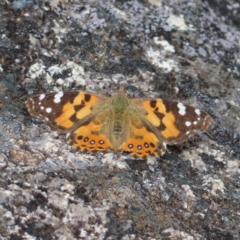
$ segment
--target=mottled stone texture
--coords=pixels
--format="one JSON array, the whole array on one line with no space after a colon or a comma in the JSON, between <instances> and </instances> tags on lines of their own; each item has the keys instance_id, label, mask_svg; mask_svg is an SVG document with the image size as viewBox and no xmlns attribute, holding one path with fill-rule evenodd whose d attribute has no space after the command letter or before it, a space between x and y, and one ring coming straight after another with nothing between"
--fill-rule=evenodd
<instances>
[{"instance_id":1,"label":"mottled stone texture","mask_svg":"<svg viewBox=\"0 0 240 240\"><path fill-rule=\"evenodd\" d=\"M240 87L239 74L240 4L236 1L217 0L213 1L163 1L157 0L135 1L43 1L23 1L1 1L0 6L0 168L0 225L1 239L210 239L223 240L240 239L240 172L239 168L240 154ZM74 152L66 143L64 136L53 133L43 124L29 115L24 104L27 97L33 94L75 89L113 95L116 90L125 89L129 96L142 97L157 97L168 98L190 104L207 112L214 118L214 124L206 135L200 134L181 145L169 147L167 154L155 161L139 161L131 159L127 156L115 156Z\"/></svg>"}]
</instances>

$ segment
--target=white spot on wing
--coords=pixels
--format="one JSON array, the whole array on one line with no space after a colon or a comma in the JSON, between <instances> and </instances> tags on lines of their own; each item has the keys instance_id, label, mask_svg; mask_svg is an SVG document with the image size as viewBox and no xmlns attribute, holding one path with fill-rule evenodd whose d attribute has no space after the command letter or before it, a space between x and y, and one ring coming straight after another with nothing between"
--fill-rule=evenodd
<instances>
[{"instance_id":1,"label":"white spot on wing","mask_svg":"<svg viewBox=\"0 0 240 240\"><path fill-rule=\"evenodd\" d=\"M191 126L191 122L190 121L186 121L185 124L187 127Z\"/></svg>"},{"instance_id":2,"label":"white spot on wing","mask_svg":"<svg viewBox=\"0 0 240 240\"><path fill-rule=\"evenodd\" d=\"M61 97L63 96L63 92L57 92L59 93L55 94L54 99L54 103L60 103L61 101Z\"/></svg>"},{"instance_id":3,"label":"white spot on wing","mask_svg":"<svg viewBox=\"0 0 240 240\"><path fill-rule=\"evenodd\" d=\"M39 108L42 110L44 110L44 107L42 106Z\"/></svg>"},{"instance_id":4,"label":"white spot on wing","mask_svg":"<svg viewBox=\"0 0 240 240\"><path fill-rule=\"evenodd\" d=\"M196 125L197 125L197 121L194 121L193 124Z\"/></svg>"},{"instance_id":5,"label":"white spot on wing","mask_svg":"<svg viewBox=\"0 0 240 240\"><path fill-rule=\"evenodd\" d=\"M177 106L179 109L179 111L178 111L181 116L182 114L182 116L186 114L186 108L182 103L178 103Z\"/></svg>"},{"instance_id":6,"label":"white spot on wing","mask_svg":"<svg viewBox=\"0 0 240 240\"><path fill-rule=\"evenodd\" d=\"M46 112L49 113L51 113L52 109L53 108L46 108Z\"/></svg>"},{"instance_id":7,"label":"white spot on wing","mask_svg":"<svg viewBox=\"0 0 240 240\"><path fill-rule=\"evenodd\" d=\"M45 94L41 94L39 97L39 99L40 101L44 99L45 98Z\"/></svg>"},{"instance_id":8,"label":"white spot on wing","mask_svg":"<svg viewBox=\"0 0 240 240\"><path fill-rule=\"evenodd\" d=\"M200 113L201 113L199 109L195 109L195 113L198 115L200 115Z\"/></svg>"},{"instance_id":9,"label":"white spot on wing","mask_svg":"<svg viewBox=\"0 0 240 240\"><path fill-rule=\"evenodd\" d=\"M68 139L70 135L70 132L66 134L66 139Z\"/></svg>"}]
</instances>

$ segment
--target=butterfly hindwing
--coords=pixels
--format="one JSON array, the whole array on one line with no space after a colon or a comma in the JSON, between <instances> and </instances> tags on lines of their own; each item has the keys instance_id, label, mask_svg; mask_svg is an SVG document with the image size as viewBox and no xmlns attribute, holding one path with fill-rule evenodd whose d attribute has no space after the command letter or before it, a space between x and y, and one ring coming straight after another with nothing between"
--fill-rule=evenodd
<instances>
[{"instance_id":1,"label":"butterfly hindwing","mask_svg":"<svg viewBox=\"0 0 240 240\"><path fill-rule=\"evenodd\" d=\"M106 134L103 134L101 131L103 123L95 120L91 121L89 121L84 123L84 125L81 125L71 132L67 138L69 144L73 146L75 149L83 151L106 151L113 148L111 143L106 136Z\"/></svg>"},{"instance_id":2,"label":"butterfly hindwing","mask_svg":"<svg viewBox=\"0 0 240 240\"><path fill-rule=\"evenodd\" d=\"M145 126L141 126L140 128L133 126L133 133L119 148L119 150L121 150L130 154L135 157L140 158L146 158L149 156L158 156L162 155L165 151L165 146L163 142L159 140L157 136Z\"/></svg>"}]
</instances>

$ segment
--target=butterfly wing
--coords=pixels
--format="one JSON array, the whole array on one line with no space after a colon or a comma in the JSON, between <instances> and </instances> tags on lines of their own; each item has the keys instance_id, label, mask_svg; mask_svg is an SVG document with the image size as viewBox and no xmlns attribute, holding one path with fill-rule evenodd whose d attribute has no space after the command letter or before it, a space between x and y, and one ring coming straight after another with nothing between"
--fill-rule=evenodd
<instances>
[{"instance_id":1,"label":"butterfly wing","mask_svg":"<svg viewBox=\"0 0 240 240\"><path fill-rule=\"evenodd\" d=\"M72 128L74 128L76 121L80 121L86 117L92 114L94 105L99 104L107 100L105 97L100 95L96 95L88 93L82 92L59 92L55 93L51 93L36 95L27 99L26 105L29 113L33 116L38 118L42 120L53 130L64 132L68 132Z\"/></svg>"},{"instance_id":2,"label":"butterfly wing","mask_svg":"<svg viewBox=\"0 0 240 240\"><path fill-rule=\"evenodd\" d=\"M166 149L166 144L177 144L186 140L198 130L206 131L212 123L212 118L206 113L191 106L180 103L162 99L129 99L129 117L131 121L132 132L127 140L120 147L120 149L140 158L144 158L149 155L156 156L162 155Z\"/></svg>"},{"instance_id":3,"label":"butterfly wing","mask_svg":"<svg viewBox=\"0 0 240 240\"><path fill-rule=\"evenodd\" d=\"M107 137L106 134L102 133L101 128L102 130L102 122L98 122L97 120L93 120L91 121L87 121L85 124L78 127L74 130L68 135L67 136L68 143L74 148L78 150L85 151L105 151L109 150L113 148L112 144Z\"/></svg>"},{"instance_id":4,"label":"butterfly wing","mask_svg":"<svg viewBox=\"0 0 240 240\"><path fill-rule=\"evenodd\" d=\"M118 150L126 152L129 154L137 158L144 159L142 158L146 158L149 156L154 156L156 157L162 155L165 151L165 146L164 142L160 141L157 135L143 122L143 124L139 125L135 125L135 121L132 121L132 129L131 133L126 141L122 143Z\"/></svg>"},{"instance_id":5,"label":"butterfly wing","mask_svg":"<svg viewBox=\"0 0 240 240\"><path fill-rule=\"evenodd\" d=\"M42 120L53 130L68 133L67 138L68 141L73 147L81 150L96 151L106 150L108 148L112 148L111 144L104 134L100 133L100 130L103 124L100 118L96 118L101 112L101 108L108 102L108 98L104 96L85 92L59 92L57 93L50 93L37 95L29 98L26 103L27 108L30 114Z\"/></svg>"},{"instance_id":6,"label":"butterfly wing","mask_svg":"<svg viewBox=\"0 0 240 240\"><path fill-rule=\"evenodd\" d=\"M142 100L140 104L146 111L146 118L160 133L162 140L168 144L177 144L182 142L188 139L191 135L195 134L198 129L204 132L208 129L212 122L212 118L206 113L198 109L188 105L179 102L175 102L163 99L149 99L147 100Z\"/></svg>"},{"instance_id":7,"label":"butterfly wing","mask_svg":"<svg viewBox=\"0 0 240 240\"><path fill-rule=\"evenodd\" d=\"M124 116L128 119L127 130L126 128L127 135L126 139L120 145L118 150L126 152L137 158L143 159L149 156L157 156L162 155L165 151L165 142L161 141L159 132L155 131L155 127L153 127L151 123L146 119L146 112L141 105L135 103L137 103L139 103L140 99L136 99L137 102L135 102L135 99L129 99L129 105L126 116Z\"/></svg>"}]
</instances>

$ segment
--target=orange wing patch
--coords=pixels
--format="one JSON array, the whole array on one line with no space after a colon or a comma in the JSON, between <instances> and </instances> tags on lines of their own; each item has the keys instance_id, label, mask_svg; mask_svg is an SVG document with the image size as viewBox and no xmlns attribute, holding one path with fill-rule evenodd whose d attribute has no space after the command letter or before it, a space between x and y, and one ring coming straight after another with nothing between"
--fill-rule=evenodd
<instances>
[{"instance_id":1,"label":"orange wing patch","mask_svg":"<svg viewBox=\"0 0 240 240\"><path fill-rule=\"evenodd\" d=\"M150 155L151 156L157 156L161 155L162 150L166 148L160 143L158 138L157 137L154 133L149 131L144 127L139 128L133 127L133 136L132 136L125 142L119 147L119 150L122 150L138 158L145 158Z\"/></svg>"},{"instance_id":2,"label":"orange wing patch","mask_svg":"<svg viewBox=\"0 0 240 240\"><path fill-rule=\"evenodd\" d=\"M168 139L175 138L179 136L180 132L178 128L177 128L175 124L176 120L175 116L172 111L167 112L169 111L166 110L166 106L161 99L157 99L159 100L143 101L142 104L144 108L147 112L147 117L146 115L147 120L160 130L160 131L164 138Z\"/></svg>"},{"instance_id":3,"label":"orange wing patch","mask_svg":"<svg viewBox=\"0 0 240 240\"><path fill-rule=\"evenodd\" d=\"M96 96L87 94L85 93L80 93L73 99L65 103L62 109L62 113L60 116L55 119L56 124L67 129L72 127L77 120L80 120L89 115L92 111L91 109L93 105L97 103L98 102L98 98Z\"/></svg>"},{"instance_id":4,"label":"orange wing patch","mask_svg":"<svg viewBox=\"0 0 240 240\"><path fill-rule=\"evenodd\" d=\"M93 121L83 126L78 127L76 130L72 132L68 139L69 144L73 146L73 147L82 151L105 151L113 148L111 143L104 134L100 132L102 125Z\"/></svg>"}]
</instances>

